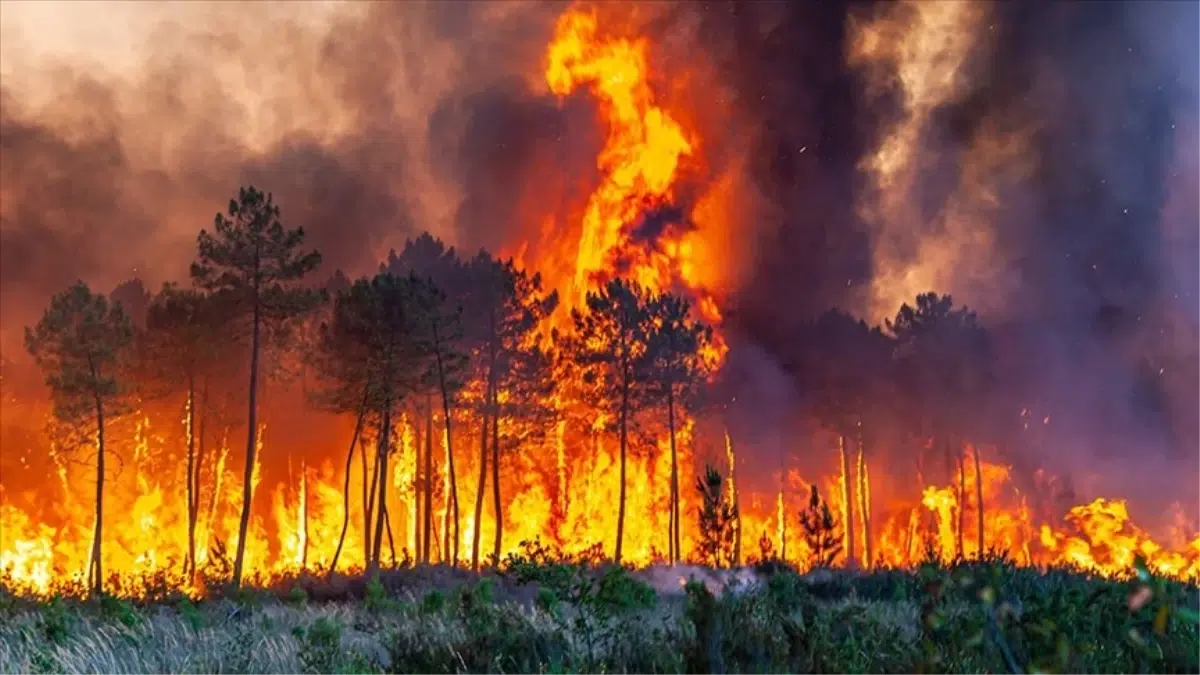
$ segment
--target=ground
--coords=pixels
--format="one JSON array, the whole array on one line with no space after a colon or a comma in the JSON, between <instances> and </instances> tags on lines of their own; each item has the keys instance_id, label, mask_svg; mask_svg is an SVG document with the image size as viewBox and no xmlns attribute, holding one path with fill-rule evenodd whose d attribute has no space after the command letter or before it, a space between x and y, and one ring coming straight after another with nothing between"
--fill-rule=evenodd
<instances>
[{"instance_id":1,"label":"ground","mask_svg":"<svg viewBox=\"0 0 1200 675\"><path fill-rule=\"evenodd\" d=\"M1136 576L1123 580L1102 579L1071 571L1018 568L1002 561L869 572L821 571L801 575L781 564L732 571L685 567L632 570L518 558L501 574L431 567L384 571L376 577L303 577L279 580L267 589L213 590L201 601L160 595L153 600L30 600L0 593L0 672L256 673L289 672L1200 672L1197 585Z\"/></svg>"}]
</instances>

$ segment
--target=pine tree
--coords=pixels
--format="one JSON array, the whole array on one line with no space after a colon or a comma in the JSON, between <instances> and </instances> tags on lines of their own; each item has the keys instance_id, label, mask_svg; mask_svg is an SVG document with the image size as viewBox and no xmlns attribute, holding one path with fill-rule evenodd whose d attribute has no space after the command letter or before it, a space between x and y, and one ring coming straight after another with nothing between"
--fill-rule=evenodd
<instances>
[{"instance_id":1,"label":"pine tree","mask_svg":"<svg viewBox=\"0 0 1200 675\"><path fill-rule=\"evenodd\" d=\"M679 476L676 425L676 411L679 404L686 406L707 374L701 352L711 341L711 329L689 318L689 305L686 300L670 294L662 294L650 299L648 312L652 326L647 353L647 358L656 397L665 406L671 459L668 548L670 564L675 564L681 557L680 538Z\"/></svg>"},{"instance_id":2,"label":"pine tree","mask_svg":"<svg viewBox=\"0 0 1200 675\"><path fill-rule=\"evenodd\" d=\"M717 567L722 567L732 562L732 554L735 522L737 517L737 508L723 495L723 479L719 472L711 466L706 466L705 475L697 479L696 488L701 497L702 503L698 509L699 537L697 552L699 557L704 563Z\"/></svg>"},{"instance_id":3,"label":"pine tree","mask_svg":"<svg viewBox=\"0 0 1200 675\"><path fill-rule=\"evenodd\" d=\"M815 483L811 488L809 506L800 513L800 522L804 537L810 551L811 559L814 567L830 567L842 550L842 535L840 531L840 525L826 503L820 496Z\"/></svg>"},{"instance_id":4,"label":"pine tree","mask_svg":"<svg viewBox=\"0 0 1200 675\"><path fill-rule=\"evenodd\" d=\"M585 311L572 311L574 331L562 341L563 357L578 373L594 405L603 415L608 429L618 434L620 477L617 526L614 559L619 565L621 561L626 510L627 460L630 433L634 425L634 416L648 406L650 374L646 356L653 327L648 310L649 296L638 284L617 278L611 281L599 291L587 294Z\"/></svg>"},{"instance_id":5,"label":"pine tree","mask_svg":"<svg viewBox=\"0 0 1200 675\"><path fill-rule=\"evenodd\" d=\"M103 592L103 576L101 546L103 538L105 466L106 455L105 424L124 411L122 398L128 388L123 376L133 339L132 325L119 304L113 305L102 295L93 294L84 282L78 282L66 290L54 296L39 323L25 332L25 346L45 375L51 394L56 418L77 433L90 422L95 428L96 464L95 525L88 569L89 586L94 594Z\"/></svg>"},{"instance_id":6,"label":"pine tree","mask_svg":"<svg viewBox=\"0 0 1200 675\"><path fill-rule=\"evenodd\" d=\"M209 291L227 293L236 303L238 318L248 318L250 323L250 358L248 394L247 443L239 533L234 565L234 586L241 584L252 497L252 476L255 459L258 420L257 400L260 359L264 329L283 329L288 321L310 310L319 300L321 294L298 286L304 276L320 265L320 253L300 250L304 237L303 229L286 230L280 220L280 211L269 194L249 187L240 189L237 199L230 201L227 215L218 213L214 220L214 231L200 230L197 259L191 266L191 276L199 287Z\"/></svg>"},{"instance_id":7,"label":"pine tree","mask_svg":"<svg viewBox=\"0 0 1200 675\"><path fill-rule=\"evenodd\" d=\"M145 312L145 330L141 331L139 369L144 392L149 398L182 396L186 419L186 484L188 549L184 564L184 574L195 574L196 530L200 504L200 488L204 457L205 426L208 420L210 382L228 356L228 344L220 334L221 298L167 283L150 302Z\"/></svg>"}]
</instances>

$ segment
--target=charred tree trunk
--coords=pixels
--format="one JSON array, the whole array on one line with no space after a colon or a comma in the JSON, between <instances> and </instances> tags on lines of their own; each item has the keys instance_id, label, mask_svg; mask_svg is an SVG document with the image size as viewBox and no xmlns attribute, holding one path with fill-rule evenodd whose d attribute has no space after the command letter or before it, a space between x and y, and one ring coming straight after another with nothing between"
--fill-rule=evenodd
<instances>
[{"instance_id":1,"label":"charred tree trunk","mask_svg":"<svg viewBox=\"0 0 1200 675\"><path fill-rule=\"evenodd\" d=\"M302 460L301 465L301 503L303 504L302 515L302 528L303 544L301 554L301 570L306 572L309 544L309 531L308 524L309 520L308 516L309 512L307 472L307 466L306 461Z\"/></svg>"},{"instance_id":2,"label":"charred tree trunk","mask_svg":"<svg viewBox=\"0 0 1200 675\"><path fill-rule=\"evenodd\" d=\"M622 370L620 411L619 416L619 459L620 465L619 476L620 480L617 529L614 556L614 562L621 565L626 506L626 459L627 455L629 400L629 371L628 356L623 354L621 366Z\"/></svg>"},{"instance_id":3,"label":"charred tree trunk","mask_svg":"<svg viewBox=\"0 0 1200 675\"><path fill-rule=\"evenodd\" d=\"M381 549L387 510L386 505L387 465L390 441L391 409L390 401L385 403L381 424L381 430L378 446L378 453L374 473L377 483L379 516L375 519L375 529L372 547L372 557L369 562L368 571L375 571L379 569Z\"/></svg>"},{"instance_id":4,"label":"charred tree trunk","mask_svg":"<svg viewBox=\"0 0 1200 675\"><path fill-rule=\"evenodd\" d=\"M195 574L195 535L198 500L198 491L196 467L195 398L196 389L194 376L189 372L187 394L187 479L186 484L187 516L187 555L184 566L185 577Z\"/></svg>"},{"instance_id":5,"label":"charred tree trunk","mask_svg":"<svg viewBox=\"0 0 1200 675\"><path fill-rule=\"evenodd\" d=\"M734 510L734 518L733 522L734 532L734 539L731 563L733 567L741 564L742 542L741 515L736 477L736 454L731 434L727 426L726 431L727 449L729 468L730 502Z\"/></svg>"},{"instance_id":6,"label":"charred tree trunk","mask_svg":"<svg viewBox=\"0 0 1200 675\"><path fill-rule=\"evenodd\" d=\"M257 439L257 393L261 322L261 306L257 285L254 289L252 325L251 354L248 401L248 436L243 483L243 494L238 541L235 558L233 584L235 588L240 586L242 580L245 548L253 493L253 470L255 463ZM258 279L258 251L255 255L255 279Z\"/></svg>"},{"instance_id":7,"label":"charred tree trunk","mask_svg":"<svg viewBox=\"0 0 1200 675\"><path fill-rule=\"evenodd\" d=\"M374 476L369 474L367 451L365 440L360 437L359 442L359 448L361 463L362 489L362 499L364 519L363 539L364 551L364 564L369 563L371 556L372 515L374 494Z\"/></svg>"},{"instance_id":8,"label":"charred tree trunk","mask_svg":"<svg viewBox=\"0 0 1200 675\"><path fill-rule=\"evenodd\" d=\"M978 556L981 560L985 553L985 526L983 490L980 453L978 445L973 445L973 457L975 476L977 519Z\"/></svg>"},{"instance_id":9,"label":"charred tree trunk","mask_svg":"<svg viewBox=\"0 0 1200 675\"><path fill-rule=\"evenodd\" d=\"M956 517L957 521L956 526L956 553L959 558L964 557L964 535L966 500L965 469L964 459L961 446L957 446L957 452L958 486L958 507Z\"/></svg>"},{"instance_id":10,"label":"charred tree trunk","mask_svg":"<svg viewBox=\"0 0 1200 675\"><path fill-rule=\"evenodd\" d=\"M479 571L479 554L481 537L483 504L486 485L488 454L487 438L488 434L488 413L485 408L481 413L480 461L478 481L474 512L472 539L472 570ZM485 395L485 402L490 400L490 384Z\"/></svg>"},{"instance_id":11,"label":"charred tree trunk","mask_svg":"<svg viewBox=\"0 0 1200 675\"><path fill-rule=\"evenodd\" d=\"M504 520L503 515L500 479L500 447L499 424L500 416L498 398L498 392L493 388L492 399L492 405L493 415L491 428L492 436L492 461L491 465L492 475L493 501L495 520L495 526L493 552L493 565L499 565L502 546Z\"/></svg>"},{"instance_id":12,"label":"charred tree trunk","mask_svg":"<svg viewBox=\"0 0 1200 675\"><path fill-rule=\"evenodd\" d=\"M842 476L842 493L845 548L847 553L846 562L848 567L854 567L857 563L855 552L853 493L851 478L851 470L849 457L845 447L846 439L845 434L838 433L838 446Z\"/></svg>"},{"instance_id":13,"label":"charred tree trunk","mask_svg":"<svg viewBox=\"0 0 1200 675\"><path fill-rule=\"evenodd\" d=\"M346 459L343 492L343 522L337 545L330 564L327 577L332 577L335 570L347 535L350 518L350 494L351 472L354 453L361 431L365 415L367 398L365 391L364 397L359 409L352 437ZM364 491L366 478L364 455ZM369 529L364 531L364 536Z\"/></svg>"},{"instance_id":14,"label":"charred tree trunk","mask_svg":"<svg viewBox=\"0 0 1200 675\"><path fill-rule=\"evenodd\" d=\"M427 395L425 405L426 419L425 434L424 477L423 488L424 496L423 513L422 562L426 564L430 563L432 526L432 489L433 485L432 466L432 449L433 423L432 402Z\"/></svg>"},{"instance_id":15,"label":"charred tree trunk","mask_svg":"<svg viewBox=\"0 0 1200 675\"><path fill-rule=\"evenodd\" d=\"M447 514L448 520L452 514L453 533L452 545L446 545L446 555L450 556L451 565L457 565L459 554L460 524L460 518L457 485L453 451L452 420L450 400L441 352L439 349L435 354L441 394L445 431L446 460L448 476L450 508ZM451 536L450 526L444 526L445 535L448 540ZM435 324L434 329L435 343L437 340L437 330Z\"/></svg>"},{"instance_id":16,"label":"charred tree trunk","mask_svg":"<svg viewBox=\"0 0 1200 675\"><path fill-rule=\"evenodd\" d=\"M381 517L385 524L389 547L390 561L391 567L394 568L397 566L397 561L392 526L390 520L390 516L387 510L385 509Z\"/></svg>"},{"instance_id":17,"label":"charred tree trunk","mask_svg":"<svg viewBox=\"0 0 1200 675\"><path fill-rule=\"evenodd\" d=\"M104 410L102 398L98 393L94 398L95 410L97 422L97 475L95 497L95 526L93 539L89 577L93 594L99 596L103 591L103 581L101 549L103 518L103 497L105 462ZM93 380L95 380L95 371L93 367Z\"/></svg>"},{"instance_id":18,"label":"charred tree trunk","mask_svg":"<svg viewBox=\"0 0 1200 675\"><path fill-rule=\"evenodd\" d=\"M206 454L205 449L206 428L208 409L208 384L206 379L201 396L200 409L197 415L196 456L193 479L194 493L194 502L192 507L195 514L194 519L198 528L199 513L201 498L201 490L204 462ZM196 564L193 557L191 574L196 574Z\"/></svg>"},{"instance_id":19,"label":"charred tree trunk","mask_svg":"<svg viewBox=\"0 0 1200 675\"><path fill-rule=\"evenodd\" d=\"M668 423L671 461L670 490L670 524L668 536L669 540L669 561L673 566L678 560L680 555L679 550L679 482L674 411L674 389L672 384L668 383L667 389Z\"/></svg>"}]
</instances>

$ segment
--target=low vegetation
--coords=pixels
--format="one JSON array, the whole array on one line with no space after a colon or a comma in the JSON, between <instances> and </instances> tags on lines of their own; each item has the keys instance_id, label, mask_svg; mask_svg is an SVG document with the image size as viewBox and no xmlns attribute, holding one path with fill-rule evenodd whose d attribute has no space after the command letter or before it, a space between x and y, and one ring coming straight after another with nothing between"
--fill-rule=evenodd
<instances>
[{"instance_id":1,"label":"low vegetation","mask_svg":"<svg viewBox=\"0 0 1200 675\"><path fill-rule=\"evenodd\" d=\"M801 575L781 563L736 571L681 567L629 571L624 567L558 558L533 544L507 560L502 572L480 575L459 569L424 567L382 571L368 579L343 577L283 579L270 589L213 590L205 600L163 599L143 603L112 598L32 600L5 594L0 601L0 672L301 672L320 673L435 672L1198 672L1200 666L1196 584L1155 579L1143 571L1126 580L1102 579L1071 570L1018 568L1003 560L860 573L828 569Z\"/></svg>"}]
</instances>

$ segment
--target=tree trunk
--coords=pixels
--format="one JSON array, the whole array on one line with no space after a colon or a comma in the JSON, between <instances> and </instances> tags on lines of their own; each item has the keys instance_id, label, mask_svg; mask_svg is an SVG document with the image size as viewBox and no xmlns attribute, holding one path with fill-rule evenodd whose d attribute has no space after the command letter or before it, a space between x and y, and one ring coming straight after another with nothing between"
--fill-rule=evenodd
<instances>
[{"instance_id":1,"label":"tree trunk","mask_svg":"<svg viewBox=\"0 0 1200 675\"><path fill-rule=\"evenodd\" d=\"M739 506L739 496L735 477L736 467L736 456L731 434L726 428L727 451L729 466L730 501L735 513L733 525L735 528L731 566L740 565L741 559L742 542L741 513Z\"/></svg>"},{"instance_id":2,"label":"tree trunk","mask_svg":"<svg viewBox=\"0 0 1200 675\"><path fill-rule=\"evenodd\" d=\"M350 444L345 465L345 471L343 491L343 522L337 545L328 570L327 578L331 578L336 568L344 543L348 529L350 518L350 495L351 471L355 448L361 431L366 410L367 395L364 391L364 398L360 405L355 427ZM364 490L366 477L365 468L365 457L364 460Z\"/></svg>"},{"instance_id":3,"label":"tree trunk","mask_svg":"<svg viewBox=\"0 0 1200 675\"><path fill-rule=\"evenodd\" d=\"M424 435L419 417L419 410L414 406L413 410L410 410L410 416L413 432L414 474L412 508L414 549L413 553L414 561L418 563L422 562L423 542L423 502L424 498L422 473L423 469L422 450L424 443Z\"/></svg>"},{"instance_id":4,"label":"tree trunk","mask_svg":"<svg viewBox=\"0 0 1200 675\"><path fill-rule=\"evenodd\" d=\"M385 509L382 515L382 519L385 523L385 524L389 547L390 563L392 568L397 567L397 562L392 525L391 525L389 512Z\"/></svg>"},{"instance_id":5,"label":"tree trunk","mask_svg":"<svg viewBox=\"0 0 1200 675\"><path fill-rule=\"evenodd\" d=\"M869 475L865 458L865 436L860 422L857 443L857 463L856 470L858 482L857 488L859 507L862 529L863 555L863 563L865 567L870 568L873 562L873 555L871 535L870 496Z\"/></svg>"},{"instance_id":6,"label":"tree trunk","mask_svg":"<svg viewBox=\"0 0 1200 675\"><path fill-rule=\"evenodd\" d=\"M92 549L90 573L93 594L99 596L103 591L103 580L101 550L103 515L103 495L105 463L104 413L102 399L98 394L94 399L97 422L97 477L95 497L95 525Z\"/></svg>"},{"instance_id":7,"label":"tree trunk","mask_svg":"<svg viewBox=\"0 0 1200 675\"><path fill-rule=\"evenodd\" d=\"M457 565L460 534L459 529L460 518L454 458L452 447L452 421L450 401L441 353L439 349L436 353L437 368L442 399L443 414L445 429L445 445L449 487L449 495L450 505L452 509L453 533L452 545L447 545L445 554L450 556L451 565ZM444 526L445 534L448 540L451 535L449 526ZM436 341L436 326L434 332Z\"/></svg>"},{"instance_id":8,"label":"tree trunk","mask_svg":"<svg viewBox=\"0 0 1200 675\"><path fill-rule=\"evenodd\" d=\"M965 465L961 446L956 446L957 450L958 485L958 500L956 536L956 553L959 558L963 557L964 553L964 533L966 502L965 469Z\"/></svg>"},{"instance_id":9,"label":"tree trunk","mask_svg":"<svg viewBox=\"0 0 1200 675\"><path fill-rule=\"evenodd\" d=\"M245 548L252 500L252 476L255 463L257 426L257 392L260 338L260 300L255 296L253 310L248 412L248 438L244 473L242 507L239 526L239 535L235 558L233 584L235 588L240 586L242 580ZM257 262L255 273L257 277Z\"/></svg>"},{"instance_id":10,"label":"tree trunk","mask_svg":"<svg viewBox=\"0 0 1200 675\"><path fill-rule=\"evenodd\" d=\"M981 560L985 553L985 544L984 505L980 453L978 445L973 445L973 458L975 471L977 520L978 552L978 556Z\"/></svg>"},{"instance_id":11,"label":"tree trunk","mask_svg":"<svg viewBox=\"0 0 1200 675\"><path fill-rule=\"evenodd\" d=\"M205 450L206 427L208 407L208 384L206 379L200 401L200 410L197 414L198 423L198 430L196 436L196 443L197 447L193 481L195 491L193 509L197 528L198 526L204 459L206 455ZM196 574L196 564L193 558L191 574Z\"/></svg>"},{"instance_id":12,"label":"tree trunk","mask_svg":"<svg viewBox=\"0 0 1200 675\"><path fill-rule=\"evenodd\" d=\"M621 404L619 418L619 449L620 475L618 515L614 560L617 565L621 564L626 505L626 466L627 444L627 426L629 390L629 377L627 361L627 357L623 356L622 369L621 396Z\"/></svg>"},{"instance_id":13,"label":"tree trunk","mask_svg":"<svg viewBox=\"0 0 1200 675\"><path fill-rule=\"evenodd\" d=\"M485 404L481 410L480 465L474 512L472 539L472 570L479 571L479 554L481 537L483 504L486 485L488 450L487 444L488 420L487 402L490 401L490 391L491 387L489 382L488 390L485 394Z\"/></svg>"},{"instance_id":14,"label":"tree trunk","mask_svg":"<svg viewBox=\"0 0 1200 675\"><path fill-rule=\"evenodd\" d=\"M498 399L498 391L494 388L492 394L492 402L493 416L491 429L492 433L492 462L491 466L492 474L493 500L495 519L495 526L493 550L493 564L499 566L503 534L503 515L500 480L500 452L499 421L500 417Z\"/></svg>"},{"instance_id":15,"label":"tree trunk","mask_svg":"<svg viewBox=\"0 0 1200 675\"><path fill-rule=\"evenodd\" d=\"M371 559L372 514L374 494L374 478L369 473L367 451L364 439L359 438L359 448L361 463L362 489L362 498L364 521L363 537L364 553L364 565L368 563Z\"/></svg>"},{"instance_id":16,"label":"tree trunk","mask_svg":"<svg viewBox=\"0 0 1200 675\"><path fill-rule=\"evenodd\" d=\"M422 562L426 564L430 563L432 526L432 494L433 490L432 457L433 418L431 398L427 396L425 401L426 421L424 469L424 494L423 519Z\"/></svg>"},{"instance_id":17,"label":"tree trunk","mask_svg":"<svg viewBox=\"0 0 1200 675\"><path fill-rule=\"evenodd\" d=\"M302 520L301 524L303 541L301 555L301 570L306 572L309 546L309 529L308 524L309 520L308 516L309 510L307 472L307 465L305 460L301 461L301 491L300 500L302 507Z\"/></svg>"},{"instance_id":18,"label":"tree trunk","mask_svg":"<svg viewBox=\"0 0 1200 675\"><path fill-rule=\"evenodd\" d=\"M381 431L378 446L378 454L374 472L378 485L378 501L379 517L375 518L375 532L372 547L372 557L369 563L368 571L378 571L380 562L380 555L384 531L386 510L387 463L390 440L391 408L391 403L386 401L381 424Z\"/></svg>"},{"instance_id":19,"label":"tree trunk","mask_svg":"<svg viewBox=\"0 0 1200 675\"><path fill-rule=\"evenodd\" d=\"M670 491L670 524L668 536L669 540L669 561L673 566L679 559L679 484L674 410L673 384L668 383L667 391L668 421L671 460Z\"/></svg>"},{"instance_id":20,"label":"tree trunk","mask_svg":"<svg viewBox=\"0 0 1200 675\"><path fill-rule=\"evenodd\" d=\"M856 567L857 559L855 553L853 493L851 481L851 471L849 458L845 445L846 439L845 435L839 433L838 440L842 478L842 491L843 513L845 548L847 552L846 562L848 567Z\"/></svg>"},{"instance_id":21,"label":"tree trunk","mask_svg":"<svg viewBox=\"0 0 1200 675\"><path fill-rule=\"evenodd\" d=\"M188 378L187 401L187 479L186 483L187 517L187 554L184 567L184 574L189 577L195 573L195 537L198 491L196 470L195 397L195 376L189 373Z\"/></svg>"}]
</instances>

